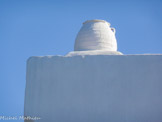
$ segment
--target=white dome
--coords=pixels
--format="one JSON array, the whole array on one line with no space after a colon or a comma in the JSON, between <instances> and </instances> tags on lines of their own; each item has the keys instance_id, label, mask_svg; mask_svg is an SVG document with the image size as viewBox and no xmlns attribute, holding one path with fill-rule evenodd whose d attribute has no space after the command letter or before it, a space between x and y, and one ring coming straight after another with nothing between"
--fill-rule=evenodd
<instances>
[{"instance_id":1,"label":"white dome","mask_svg":"<svg viewBox=\"0 0 162 122\"><path fill-rule=\"evenodd\" d=\"M84 21L83 25L78 34L75 41L74 51L81 51L96 50L113 51L117 51L117 44L115 36L115 30L114 28L110 28L110 23L107 22L103 20L89 20L85 22Z\"/></svg>"}]
</instances>

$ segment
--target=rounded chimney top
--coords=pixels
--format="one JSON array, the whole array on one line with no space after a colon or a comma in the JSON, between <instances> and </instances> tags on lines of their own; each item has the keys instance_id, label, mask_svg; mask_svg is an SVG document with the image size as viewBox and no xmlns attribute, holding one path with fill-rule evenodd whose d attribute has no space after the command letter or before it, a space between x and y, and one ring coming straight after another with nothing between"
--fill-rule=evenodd
<instances>
[{"instance_id":1,"label":"rounded chimney top","mask_svg":"<svg viewBox=\"0 0 162 122\"><path fill-rule=\"evenodd\" d=\"M111 51L117 51L117 43L115 35L115 29L110 27L110 23L104 20L100 20L94 19L96 20L88 20L83 23L83 25L78 33L78 34L75 41L74 51L87 51L94 50Z\"/></svg>"}]
</instances>

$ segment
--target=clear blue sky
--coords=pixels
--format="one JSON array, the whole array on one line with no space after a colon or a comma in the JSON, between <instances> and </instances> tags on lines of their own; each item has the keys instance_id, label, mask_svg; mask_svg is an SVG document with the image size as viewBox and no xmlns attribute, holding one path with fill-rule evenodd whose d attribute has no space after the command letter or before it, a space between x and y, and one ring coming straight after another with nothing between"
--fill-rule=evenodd
<instances>
[{"instance_id":1,"label":"clear blue sky","mask_svg":"<svg viewBox=\"0 0 162 122\"><path fill-rule=\"evenodd\" d=\"M81 1L73 0L72 1L66 0L0 0L0 115L9 116L16 116L23 115L25 84L26 62L29 56L52 55L64 55L69 52L73 50L74 41L77 33L82 25L84 21L92 19L102 19L106 20L111 23L112 27L115 27L117 32L116 35L118 43L118 50L125 54L143 54L147 53L158 54L162 54L162 0L136 0L132 1L116 0L79 0Z\"/></svg>"}]
</instances>

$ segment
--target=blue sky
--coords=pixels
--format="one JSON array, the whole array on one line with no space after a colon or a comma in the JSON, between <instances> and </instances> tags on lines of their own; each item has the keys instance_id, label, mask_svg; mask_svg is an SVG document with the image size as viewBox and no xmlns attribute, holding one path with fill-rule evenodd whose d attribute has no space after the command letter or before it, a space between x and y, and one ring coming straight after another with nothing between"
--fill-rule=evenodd
<instances>
[{"instance_id":1,"label":"blue sky","mask_svg":"<svg viewBox=\"0 0 162 122\"><path fill-rule=\"evenodd\" d=\"M125 54L144 54L148 53L155 54L162 54L162 0L135 0L133 1L129 0L124 1L114 0L82 0L80 1L74 0L69 1L61 0L0 0L0 70L0 115L9 116L16 116L23 115L24 100L25 84L26 62L29 56L52 55L64 55L69 52L73 50L74 41L76 36L84 21L92 19L103 19L111 23L112 27L116 28L116 36L118 43L118 50Z\"/></svg>"}]
</instances>

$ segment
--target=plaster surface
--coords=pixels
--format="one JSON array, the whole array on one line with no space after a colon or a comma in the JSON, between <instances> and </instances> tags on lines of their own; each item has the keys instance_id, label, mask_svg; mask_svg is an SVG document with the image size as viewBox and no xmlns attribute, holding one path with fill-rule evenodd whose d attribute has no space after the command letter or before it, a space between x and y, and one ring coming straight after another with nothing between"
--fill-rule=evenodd
<instances>
[{"instance_id":1,"label":"plaster surface","mask_svg":"<svg viewBox=\"0 0 162 122\"><path fill-rule=\"evenodd\" d=\"M162 122L162 118L161 114L162 112L162 55L69 55L65 56L50 56L34 57L30 57L27 62L27 67L25 103L25 116L37 116L43 118L37 122Z\"/></svg>"},{"instance_id":2,"label":"plaster surface","mask_svg":"<svg viewBox=\"0 0 162 122\"><path fill-rule=\"evenodd\" d=\"M80 30L77 35L76 39L75 40L74 51L79 51L96 50L113 51L117 51L117 43L115 35L115 28L111 28L109 23L104 20L89 20L85 22L84 22Z\"/></svg>"},{"instance_id":3,"label":"plaster surface","mask_svg":"<svg viewBox=\"0 0 162 122\"><path fill-rule=\"evenodd\" d=\"M75 51L69 52L66 56L66 57L75 56L83 56L88 55L86 56L91 55L123 55L121 52L117 51L112 51L98 50L92 50L90 51Z\"/></svg>"}]
</instances>

